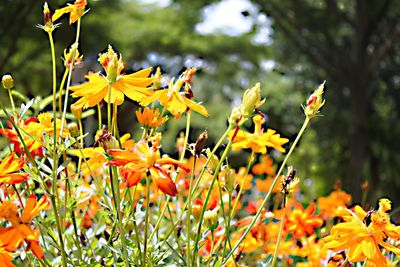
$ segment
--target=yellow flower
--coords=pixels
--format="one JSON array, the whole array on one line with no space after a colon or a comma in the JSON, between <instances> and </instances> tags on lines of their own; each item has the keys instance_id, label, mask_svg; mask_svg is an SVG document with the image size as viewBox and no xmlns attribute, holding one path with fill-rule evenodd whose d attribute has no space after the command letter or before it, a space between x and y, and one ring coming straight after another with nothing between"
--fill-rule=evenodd
<instances>
[{"instance_id":1,"label":"yellow flower","mask_svg":"<svg viewBox=\"0 0 400 267\"><path fill-rule=\"evenodd\" d=\"M54 21L58 20L61 16L65 14L70 13L70 17L69 22L71 24L75 23L77 20L85 14L85 8L87 4L87 0L76 0L74 4L69 4L65 7L56 10L52 17L53 22Z\"/></svg>"},{"instance_id":2,"label":"yellow flower","mask_svg":"<svg viewBox=\"0 0 400 267\"><path fill-rule=\"evenodd\" d=\"M385 242L389 238L396 240L400 240L400 226L393 225L390 221L390 216L385 212L391 209L391 202L387 199L381 199L379 202L379 209L370 213L365 212L360 206L356 206L353 211L348 210L350 215L343 216L345 222L335 225L331 230L331 234L324 238L327 248L337 251L347 249L347 256L351 262L362 262L368 259L368 263L372 266L388 266L386 259L383 255L380 247L384 248L388 252L392 252L400 256L400 249Z\"/></svg>"},{"instance_id":3,"label":"yellow flower","mask_svg":"<svg viewBox=\"0 0 400 267\"><path fill-rule=\"evenodd\" d=\"M191 76L193 76L193 72L190 68L186 71L180 76L176 82L172 79L167 89L162 89L155 92L154 95L147 97L140 101L141 106L146 106L153 102L158 100L171 114L175 116L175 118L179 118L182 114L188 110L193 110L197 112L206 117L208 117L208 113L206 109L202 105L198 104L186 96L192 94L186 91L182 92L180 91L182 87L185 83L189 85Z\"/></svg>"},{"instance_id":4,"label":"yellow flower","mask_svg":"<svg viewBox=\"0 0 400 267\"><path fill-rule=\"evenodd\" d=\"M158 109L150 109L146 106L143 111L140 108L137 112L136 110L136 115L139 123L146 127L157 127L164 123L169 119L167 118L169 117L165 116L159 119L160 113Z\"/></svg>"},{"instance_id":5,"label":"yellow flower","mask_svg":"<svg viewBox=\"0 0 400 267\"><path fill-rule=\"evenodd\" d=\"M281 146L290 141L286 138L281 138L279 134L275 130L269 129L264 133L262 126L264 124L264 120L262 116L256 115L253 119L255 126L254 134L241 130L236 133L232 147L234 150L250 148L255 152L265 154L267 151L267 147L271 147L281 152L285 152L285 149ZM232 130L229 134L230 139L235 134L235 130Z\"/></svg>"},{"instance_id":6,"label":"yellow flower","mask_svg":"<svg viewBox=\"0 0 400 267\"><path fill-rule=\"evenodd\" d=\"M100 73L89 74L85 77L89 80L86 83L69 88L75 92L71 95L74 97L81 97L78 101L71 106L71 109L77 110L81 108L85 109L96 105L103 100L116 105L121 105L124 100L124 95L135 101L140 101L143 97L147 97L153 94L152 90L146 87L153 83L153 78L148 78L152 68L148 68L128 75L123 74L124 67L124 63L113 50L109 45L108 52L99 55L99 61L106 72L106 77Z\"/></svg>"}]
</instances>

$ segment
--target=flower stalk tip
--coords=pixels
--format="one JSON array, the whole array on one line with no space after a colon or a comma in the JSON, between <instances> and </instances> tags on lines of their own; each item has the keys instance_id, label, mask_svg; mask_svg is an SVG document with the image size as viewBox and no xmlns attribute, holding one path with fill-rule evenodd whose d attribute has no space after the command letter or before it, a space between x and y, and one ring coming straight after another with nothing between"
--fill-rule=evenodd
<instances>
[{"instance_id":1,"label":"flower stalk tip","mask_svg":"<svg viewBox=\"0 0 400 267\"><path fill-rule=\"evenodd\" d=\"M325 86L326 81L324 81L309 97L306 103L306 107L303 107L305 115L310 119L314 117L319 113L321 108L323 107L325 103L325 99L323 97Z\"/></svg>"}]
</instances>

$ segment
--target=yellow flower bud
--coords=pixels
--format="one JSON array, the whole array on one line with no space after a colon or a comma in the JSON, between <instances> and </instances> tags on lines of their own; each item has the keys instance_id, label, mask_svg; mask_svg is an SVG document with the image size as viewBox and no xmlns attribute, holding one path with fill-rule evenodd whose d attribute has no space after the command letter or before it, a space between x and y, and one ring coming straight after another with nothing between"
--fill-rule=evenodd
<instances>
[{"instance_id":1,"label":"yellow flower bud","mask_svg":"<svg viewBox=\"0 0 400 267\"><path fill-rule=\"evenodd\" d=\"M213 230L217 228L218 226L218 214L216 210L209 210L204 213L204 224L208 229Z\"/></svg>"},{"instance_id":2,"label":"yellow flower bud","mask_svg":"<svg viewBox=\"0 0 400 267\"><path fill-rule=\"evenodd\" d=\"M160 67L157 67L156 72L153 76L154 79L152 87L153 89L157 89L161 87L162 80L163 78L162 76Z\"/></svg>"},{"instance_id":3,"label":"yellow flower bud","mask_svg":"<svg viewBox=\"0 0 400 267\"><path fill-rule=\"evenodd\" d=\"M10 90L14 87L14 81L11 75L7 74L5 75L3 75L2 80L2 84L5 89Z\"/></svg>"},{"instance_id":4,"label":"yellow flower bud","mask_svg":"<svg viewBox=\"0 0 400 267\"><path fill-rule=\"evenodd\" d=\"M225 173L224 182L225 180L225 188L227 191L232 193L234 191L235 185L235 177L233 172L232 169L228 168Z\"/></svg>"},{"instance_id":5,"label":"yellow flower bud","mask_svg":"<svg viewBox=\"0 0 400 267\"><path fill-rule=\"evenodd\" d=\"M79 132L78 125L76 123L72 123L68 125L68 131L70 132L71 136L75 137L79 136Z\"/></svg>"},{"instance_id":6,"label":"yellow flower bud","mask_svg":"<svg viewBox=\"0 0 400 267\"><path fill-rule=\"evenodd\" d=\"M390 200L386 198L383 198L379 200L379 210L380 210L384 212L391 210L391 204L392 202Z\"/></svg>"},{"instance_id":7,"label":"yellow flower bud","mask_svg":"<svg viewBox=\"0 0 400 267\"><path fill-rule=\"evenodd\" d=\"M242 116L246 119L248 118L254 113L255 109L259 108L265 101L265 99L261 100L261 96L260 85L258 82L255 86L250 89L248 89L245 91L240 109Z\"/></svg>"},{"instance_id":8,"label":"yellow flower bud","mask_svg":"<svg viewBox=\"0 0 400 267\"><path fill-rule=\"evenodd\" d=\"M325 99L324 101L323 96L325 85L325 80L310 96L308 99L305 107L303 107L306 116L310 119L317 115L322 107L325 103Z\"/></svg>"},{"instance_id":9,"label":"yellow flower bud","mask_svg":"<svg viewBox=\"0 0 400 267\"><path fill-rule=\"evenodd\" d=\"M238 107L234 107L232 111L228 121L230 126L236 126L239 122L242 116L240 110L240 108Z\"/></svg>"},{"instance_id":10,"label":"yellow flower bud","mask_svg":"<svg viewBox=\"0 0 400 267\"><path fill-rule=\"evenodd\" d=\"M116 55L114 54L111 58L108 64L106 72L107 72L107 79L109 82L110 83L114 83L117 81L118 73L118 59Z\"/></svg>"}]
</instances>

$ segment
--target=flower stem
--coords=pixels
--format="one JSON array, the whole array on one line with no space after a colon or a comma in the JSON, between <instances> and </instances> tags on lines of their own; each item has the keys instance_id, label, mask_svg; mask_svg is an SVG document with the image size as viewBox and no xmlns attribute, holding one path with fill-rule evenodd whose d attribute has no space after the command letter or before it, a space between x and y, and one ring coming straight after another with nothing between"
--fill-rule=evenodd
<instances>
[{"instance_id":1,"label":"flower stem","mask_svg":"<svg viewBox=\"0 0 400 267\"><path fill-rule=\"evenodd\" d=\"M203 205L198 224L197 232L194 246L194 250L192 262L193 267L196 261L196 257L199 249L198 246L199 240L200 242L201 230L202 224L207 205L211 195L212 189L218 176L220 168L221 168L222 164L226 157L229 151L232 144L232 139L230 139L221 157L215 170L213 178L208 191L205 199Z\"/></svg>"},{"instance_id":2,"label":"flower stem","mask_svg":"<svg viewBox=\"0 0 400 267\"><path fill-rule=\"evenodd\" d=\"M283 211L281 219L280 226L278 234L278 236L274 252L271 266L274 267L276 266L277 259L278 253L283 231L284 222L287 210L287 205L284 205L283 207ZM283 203L287 203L287 196L285 193Z\"/></svg>"},{"instance_id":3,"label":"flower stem","mask_svg":"<svg viewBox=\"0 0 400 267\"><path fill-rule=\"evenodd\" d=\"M16 113L14 101L12 95L12 89L8 89L8 92L12 108L12 110L15 114L15 111Z\"/></svg>"},{"instance_id":4,"label":"flower stem","mask_svg":"<svg viewBox=\"0 0 400 267\"><path fill-rule=\"evenodd\" d=\"M272 193L272 191L276 184L285 166L288 159L289 159L297 144L304 132L308 125L310 121L310 117L306 117L301 129L291 147L278 171L272 184L268 192L260 206L256 214L251 222L237 242L233 248L228 254L225 258L222 264L223 265L226 263L230 256L234 253L246 236L248 234L255 223L260 216L264 206L269 199Z\"/></svg>"},{"instance_id":5,"label":"flower stem","mask_svg":"<svg viewBox=\"0 0 400 267\"><path fill-rule=\"evenodd\" d=\"M190 245L191 241L191 215L192 211L191 198L191 194L190 194L192 187L194 176L195 169L197 158L195 155L194 157L192 169L189 185L188 198L187 220L187 232L186 236L187 240L187 246L186 244L187 250L187 258L186 262L187 266L188 267L190 266L190 257L191 249Z\"/></svg>"},{"instance_id":6,"label":"flower stem","mask_svg":"<svg viewBox=\"0 0 400 267\"><path fill-rule=\"evenodd\" d=\"M150 210L149 212L150 206L150 179L148 174L146 177L146 203L145 220L144 239L144 244L143 259L142 266L145 267L146 267L147 253L148 239L147 239L149 224L149 220Z\"/></svg>"}]
</instances>

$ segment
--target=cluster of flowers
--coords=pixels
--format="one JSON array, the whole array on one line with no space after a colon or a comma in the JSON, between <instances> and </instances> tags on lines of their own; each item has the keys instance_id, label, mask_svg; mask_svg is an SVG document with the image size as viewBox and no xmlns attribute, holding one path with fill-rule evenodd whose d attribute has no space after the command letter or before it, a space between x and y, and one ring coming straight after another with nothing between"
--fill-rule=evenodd
<instances>
[{"instance_id":1,"label":"cluster of flowers","mask_svg":"<svg viewBox=\"0 0 400 267\"><path fill-rule=\"evenodd\" d=\"M164 87L161 70L149 68L128 74L121 56L110 45L106 52L99 55L102 72L88 74L86 83L70 87L71 76L76 65L82 61L78 48L80 22L87 5L86 0L79 0L55 11L53 16L45 3L43 29L48 33L53 55L54 47L52 33L58 25L53 23L65 14L70 14L70 24L78 23L77 40L64 56L65 71L59 92L59 111L57 112L57 94L53 93L53 111L33 115L28 102L17 109L13 99L14 80L10 75L3 76L2 83L9 93L12 109L7 109L1 104L6 123L0 132L10 143L2 150L3 159L0 164L0 266L8 266L39 261L42 266L120 265L131 266L179 265L194 266L244 266L261 262L275 266L278 261L291 266L343 266L360 262L367 266L396 266L399 254L400 227L392 224L388 213L391 209L391 201L382 198L376 210L365 211L361 206L351 206L351 196L337 187L331 194L305 206L298 200L301 193L295 169L289 168L288 175L281 175L286 163L309 122L317 115L324 104L324 84L318 87L307 100L304 107L305 121L279 169L268 152L273 149L283 156L289 141L273 129L265 128L265 116L258 110L264 102L259 84L245 91L241 104L233 109L228 120L228 128L213 149L207 148L208 132L204 131L195 142L190 143L190 124L192 112L208 117L207 109L195 101L192 84L197 68L188 68ZM124 103L126 97L138 103L136 117L143 130L140 140L133 140L129 134L120 136L117 118L118 107ZM179 160L162 154L161 145L163 140L160 129L171 118L178 119L185 116L187 121L186 133L177 139L176 144ZM85 110L96 106L99 125L93 145L85 144L82 120L86 119ZM251 150L247 167L231 168L227 157L231 150ZM74 98L80 98L69 107L73 115L66 119L66 105L62 105L63 95L67 104L70 89ZM103 102L107 104L107 126L103 126L102 113ZM252 121L254 131L248 131L246 125ZM31 251L37 258L30 257L26 250ZM52 91L56 92L56 79Z\"/></svg>"}]
</instances>

